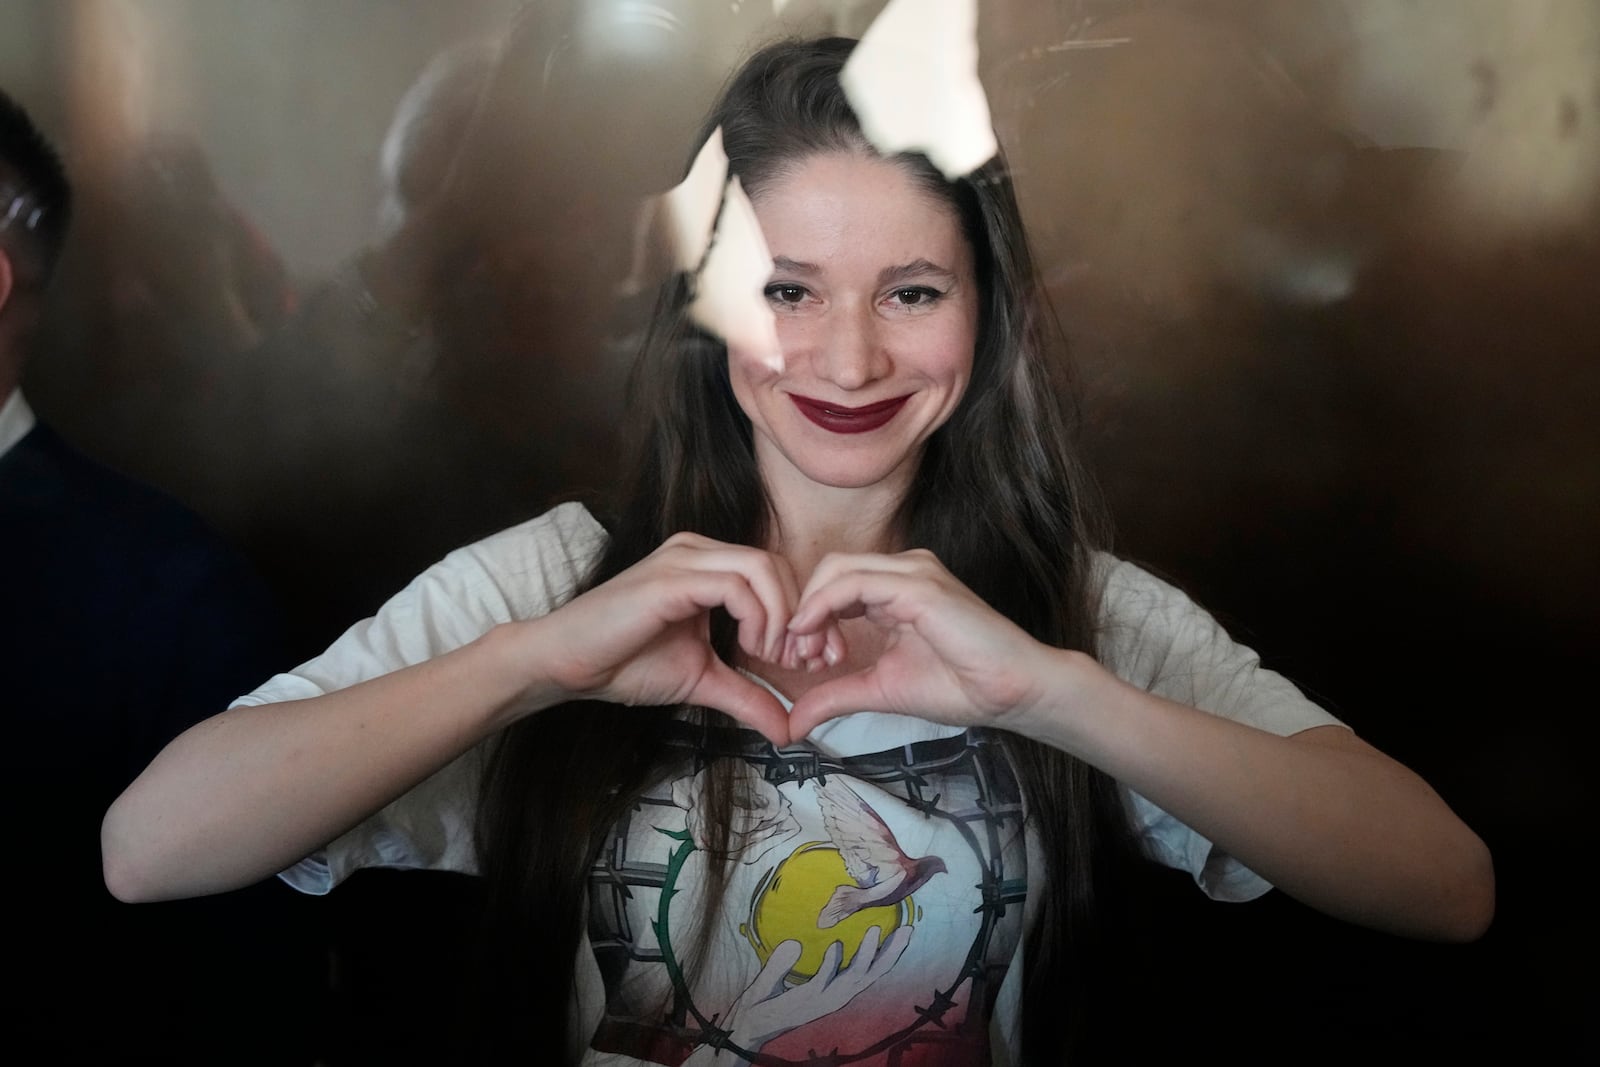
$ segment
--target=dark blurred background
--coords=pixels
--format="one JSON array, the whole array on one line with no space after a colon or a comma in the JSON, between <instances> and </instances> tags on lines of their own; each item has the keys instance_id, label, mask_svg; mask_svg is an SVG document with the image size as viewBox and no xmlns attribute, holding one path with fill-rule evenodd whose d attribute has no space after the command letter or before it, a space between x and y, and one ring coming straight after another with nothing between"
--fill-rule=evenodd
<instances>
[{"instance_id":1,"label":"dark blurred background","mask_svg":"<svg viewBox=\"0 0 1600 1067\"><path fill-rule=\"evenodd\" d=\"M1127 950L1144 983L1126 1018L1107 1019L1103 1046L1139 1058L1232 1044L1246 1060L1484 1052L1539 1061L1594 1053L1596 924L1578 875L1592 801L1593 673L1600 607L1600 3L1593 0L1007 0L980 5L982 72L1083 390L1084 436L1117 520L1117 549L1190 590L1243 639L1380 747L1417 769L1490 844L1499 870L1500 914L1474 946L1425 946L1355 930L1275 896L1249 907L1207 906L1191 888L1152 876L1144 921ZM313 653L448 549L609 483L627 357L652 300L626 289L638 199L675 183L701 110L749 45L786 30L861 32L881 2L429 2L425 0L6 0L0 7L0 80L62 149L80 199L45 338L23 384L34 409L87 453L186 502L258 567L285 608L293 663ZM365 874L316 907L329 936L329 978L307 1055L328 1063L448 1061L427 1009L455 983L472 886L434 876Z\"/></svg>"}]
</instances>

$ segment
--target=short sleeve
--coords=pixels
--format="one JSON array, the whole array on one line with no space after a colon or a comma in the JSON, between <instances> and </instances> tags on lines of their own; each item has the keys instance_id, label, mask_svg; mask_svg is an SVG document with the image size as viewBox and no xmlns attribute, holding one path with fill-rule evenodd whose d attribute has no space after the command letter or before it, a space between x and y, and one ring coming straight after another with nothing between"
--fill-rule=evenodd
<instances>
[{"instance_id":1,"label":"short sleeve","mask_svg":"<svg viewBox=\"0 0 1600 1067\"><path fill-rule=\"evenodd\" d=\"M605 544L604 531L582 505L565 504L532 520L450 553L383 605L375 615L352 626L323 653L233 702L234 708L320 696L436 657L473 641L498 624L543 615L571 597ZM307 893L325 893L358 869L374 866L474 872L473 819L485 750L479 744L322 849L279 875L293 887Z\"/></svg>"},{"instance_id":2,"label":"short sleeve","mask_svg":"<svg viewBox=\"0 0 1600 1067\"><path fill-rule=\"evenodd\" d=\"M1096 559L1096 573L1101 583L1100 650L1104 665L1124 680L1154 694L1284 737L1315 727L1341 724L1282 675L1261 666L1257 653L1233 640L1214 618L1179 589L1130 563L1102 555ZM1124 801L1147 854L1165 865L1188 871L1207 894L1221 900L1249 900L1268 892L1270 884L1200 834L1132 790L1123 789Z\"/></svg>"}]
</instances>

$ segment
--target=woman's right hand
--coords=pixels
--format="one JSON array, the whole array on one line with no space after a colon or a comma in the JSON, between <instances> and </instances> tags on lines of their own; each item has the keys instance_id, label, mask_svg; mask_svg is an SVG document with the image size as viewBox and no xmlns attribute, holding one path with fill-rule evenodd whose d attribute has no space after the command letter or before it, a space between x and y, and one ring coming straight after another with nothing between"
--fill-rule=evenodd
<instances>
[{"instance_id":1,"label":"woman's right hand","mask_svg":"<svg viewBox=\"0 0 1600 1067\"><path fill-rule=\"evenodd\" d=\"M467 644L386 674L311 698L231 709L192 727L173 741L111 807L101 828L106 883L120 900L156 900L213 893L250 884L284 868L345 831L518 717L578 696L646 706L693 702L722 710L779 744L789 744L788 718L774 695L722 662L708 643L710 611L725 607L738 622L739 648L754 660L795 660L801 643L785 634L799 592L787 565L764 552L679 534L632 568L541 618L498 626Z\"/></svg>"},{"instance_id":2,"label":"woman's right hand","mask_svg":"<svg viewBox=\"0 0 1600 1067\"><path fill-rule=\"evenodd\" d=\"M786 628L798 599L798 584L786 561L759 549L727 544L691 533L678 533L632 567L531 624L540 631L534 642L547 676L566 698L587 698L632 705L696 704L718 709L782 746L790 742L787 714L772 693L724 663L709 644L711 610L726 609L738 625L738 646L749 659L776 663L793 662L796 653Z\"/></svg>"}]
</instances>

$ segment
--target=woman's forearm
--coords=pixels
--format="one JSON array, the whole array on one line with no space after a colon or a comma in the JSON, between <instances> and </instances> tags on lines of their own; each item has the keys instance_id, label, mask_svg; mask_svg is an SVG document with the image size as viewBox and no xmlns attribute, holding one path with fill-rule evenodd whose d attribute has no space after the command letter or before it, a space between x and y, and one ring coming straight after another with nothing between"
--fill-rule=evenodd
<instances>
[{"instance_id":1,"label":"woman's forearm","mask_svg":"<svg viewBox=\"0 0 1600 1067\"><path fill-rule=\"evenodd\" d=\"M1285 738L1157 697L1121 681L1078 652L1057 653L1044 699L1017 720L1014 728L1085 759L1192 827L1288 894L1331 915L1400 934L1446 940L1470 940L1485 931L1494 910L1494 877L1487 847L1420 777L1340 727L1323 727Z\"/></svg>"},{"instance_id":2,"label":"woman's forearm","mask_svg":"<svg viewBox=\"0 0 1600 1067\"><path fill-rule=\"evenodd\" d=\"M523 654L531 622L506 625L451 653L319 698L232 709L200 723L173 740L110 807L101 826L105 884L124 901L153 901L214 893L242 887L280 871L334 838L516 717L561 699L554 686L543 685Z\"/></svg>"},{"instance_id":3,"label":"woman's forearm","mask_svg":"<svg viewBox=\"0 0 1600 1067\"><path fill-rule=\"evenodd\" d=\"M532 712L577 697L644 706L702 704L723 710L782 744L788 742L788 718L772 694L722 663L704 638L707 610L724 607L738 621L741 646L747 655L773 657L782 651L793 586L767 553L685 534L671 538L645 560L539 618L499 625L468 645L405 669L310 700L233 709L197 725L173 741L109 809L102 826L103 873L110 891L123 900L160 900L236 889L277 872L324 845L499 729Z\"/></svg>"}]
</instances>

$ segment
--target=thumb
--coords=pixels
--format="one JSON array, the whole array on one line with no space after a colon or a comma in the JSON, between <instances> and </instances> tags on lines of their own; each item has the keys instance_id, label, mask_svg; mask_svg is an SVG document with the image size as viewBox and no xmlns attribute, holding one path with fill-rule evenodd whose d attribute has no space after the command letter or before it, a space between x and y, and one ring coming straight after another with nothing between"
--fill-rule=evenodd
<instances>
[{"instance_id":1,"label":"thumb","mask_svg":"<svg viewBox=\"0 0 1600 1067\"><path fill-rule=\"evenodd\" d=\"M721 711L755 730L780 747L790 743L789 717L782 705L771 692L728 666L719 659L713 660L688 697L692 702Z\"/></svg>"},{"instance_id":2,"label":"thumb","mask_svg":"<svg viewBox=\"0 0 1600 1067\"><path fill-rule=\"evenodd\" d=\"M801 696L790 711L788 725L791 737L796 741L803 739L822 723L841 716L871 710L887 710L873 706L882 702L869 670L852 673L816 686Z\"/></svg>"},{"instance_id":3,"label":"thumb","mask_svg":"<svg viewBox=\"0 0 1600 1067\"><path fill-rule=\"evenodd\" d=\"M797 940L785 940L774 948L767 962L749 988L757 994L757 1002L775 997L786 990L786 978L791 969L798 963L803 953L803 946Z\"/></svg>"}]
</instances>

